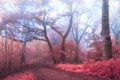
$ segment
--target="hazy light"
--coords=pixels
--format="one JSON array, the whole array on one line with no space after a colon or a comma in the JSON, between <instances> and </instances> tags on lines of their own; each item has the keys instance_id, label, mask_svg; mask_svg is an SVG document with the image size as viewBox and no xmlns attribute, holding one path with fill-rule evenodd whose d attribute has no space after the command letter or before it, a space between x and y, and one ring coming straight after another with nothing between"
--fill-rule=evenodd
<instances>
[{"instance_id":1,"label":"hazy light","mask_svg":"<svg viewBox=\"0 0 120 80\"><path fill-rule=\"evenodd\" d=\"M95 1L96 0L86 0L88 1L84 0L83 0L87 8L91 8L92 6Z\"/></svg>"},{"instance_id":2,"label":"hazy light","mask_svg":"<svg viewBox=\"0 0 120 80\"><path fill-rule=\"evenodd\" d=\"M116 14L113 13L116 13L118 10L120 6L119 3L120 5L120 1L116 0L110 0L109 5L110 14L111 16Z\"/></svg>"},{"instance_id":3,"label":"hazy light","mask_svg":"<svg viewBox=\"0 0 120 80\"><path fill-rule=\"evenodd\" d=\"M19 8L12 3L4 3L2 4L5 11L14 12L16 12L18 9Z\"/></svg>"},{"instance_id":4,"label":"hazy light","mask_svg":"<svg viewBox=\"0 0 120 80\"><path fill-rule=\"evenodd\" d=\"M58 14L61 14L67 11L67 9L65 5L58 0L51 0L50 5L50 6L54 8L55 9L51 12L50 16L53 17L57 17Z\"/></svg>"}]
</instances>

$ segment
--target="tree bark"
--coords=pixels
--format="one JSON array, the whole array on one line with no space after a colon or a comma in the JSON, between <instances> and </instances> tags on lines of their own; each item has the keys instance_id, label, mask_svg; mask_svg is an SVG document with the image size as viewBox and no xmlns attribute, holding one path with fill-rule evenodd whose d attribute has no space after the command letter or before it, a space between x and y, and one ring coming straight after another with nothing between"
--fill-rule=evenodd
<instances>
[{"instance_id":1,"label":"tree bark","mask_svg":"<svg viewBox=\"0 0 120 80\"><path fill-rule=\"evenodd\" d=\"M45 21L45 14L44 16L43 26L44 30L44 37L45 37L49 48L51 53L50 54L51 57L53 62L55 63L53 64L56 64L56 60L53 53L54 53L53 50L53 48L47 34L47 30L46 25L44 21Z\"/></svg>"},{"instance_id":2,"label":"tree bark","mask_svg":"<svg viewBox=\"0 0 120 80\"><path fill-rule=\"evenodd\" d=\"M53 53L54 53L53 50L51 43L47 35L47 33L45 37L47 42L47 43L50 50L51 54L50 54L52 58L52 60L54 63L55 64L56 64L56 60Z\"/></svg>"},{"instance_id":3,"label":"tree bark","mask_svg":"<svg viewBox=\"0 0 120 80\"><path fill-rule=\"evenodd\" d=\"M76 63L77 64L78 64L78 60L79 48L79 43L77 43L76 46L75 55L75 59L74 59Z\"/></svg>"},{"instance_id":4,"label":"tree bark","mask_svg":"<svg viewBox=\"0 0 120 80\"><path fill-rule=\"evenodd\" d=\"M64 52L65 52L65 43L66 39L69 34L72 27L73 19L73 14L70 15L70 16L68 29L67 30L64 36L63 37L61 46L61 50ZM60 55L64 55L59 58L64 62L63 59L64 61L66 57L64 53L60 53L62 54Z\"/></svg>"},{"instance_id":5,"label":"tree bark","mask_svg":"<svg viewBox=\"0 0 120 80\"><path fill-rule=\"evenodd\" d=\"M21 56L20 66L24 65L22 64L25 63L26 65L26 55L25 57L26 50L26 42L24 43L22 43L22 47Z\"/></svg>"},{"instance_id":6,"label":"tree bark","mask_svg":"<svg viewBox=\"0 0 120 80\"><path fill-rule=\"evenodd\" d=\"M112 45L110 33L109 24L109 7L108 3L109 5L109 0L103 0L102 7L102 30L101 34L103 38L104 46L104 50L103 55L104 59L108 59L112 57Z\"/></svg>"}]
</instances>

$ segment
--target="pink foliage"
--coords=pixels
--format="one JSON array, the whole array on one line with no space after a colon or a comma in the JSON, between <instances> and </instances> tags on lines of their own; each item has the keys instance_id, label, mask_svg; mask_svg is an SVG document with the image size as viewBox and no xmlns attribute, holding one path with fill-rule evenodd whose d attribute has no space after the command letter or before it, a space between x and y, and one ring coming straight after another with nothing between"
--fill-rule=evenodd
<instances>
[{"instance_id":1,"label":"pink foliage","mask_svg":"<svg viewBox=\"0 0 120 80\"><path fill-rule=\"evenodd\" d=\"M120 57L120 46L118 45L113 45L112 48L113 57L116 57L114 58L118 57L117 58Z\"/></svg>"},{"instance_id":2,"label":"pink foliage","mask_svg":"<svg viewBox=\"0 0 120 80\"><path fill-rule=\"evenodd\" d=\"M94 61L90 63L85 63L81 65L69 64L60 64L56 65L56 67L62 69L63 70L70 71L78 73L83 73L92 75L105 78L109 80L111 79L114 80L119 80L120 78L120 64L119 66L120 62L120 58L115 58L117 59L113 59L100 62L101 61L95 62Z\"/></svg>"},{"instance_id":3,"label":"pink foliage","mask_svg":"<svg viewBox=\"0 0 120 80\"><path fill-rule=\"evenodd\" d=\"M94 49L87 51L88 55L87 58L91 60L92 59L96 61L101 61L102 60L103 52L104 47L102 46L104 46L103 41L99 40L101 41L95 40L90 46L90 47L94 47L92 48ZM118 45L113 44L112 47L112 54L113 58L119 58L120 56L120 46Z\"/></svg>"},{"instance_id":4,"label":"pink foliage","mask_svg":"<svg viewBox=\"0 0 120 80\"><path fill-rule=\"evenodd\" d=\"M61 44L58 44L53 46L54 52L54 56L58 63L60 62L60 56L61 52L63 52L64 53L66 57L66 61L64 62L70 63L74 63L74 59L76 54L77 46L73 40L66 40L65 45L65 51L63 51L61 49ZM84 60L85 57L82 51L82 49L79 45L78 48L78 59L79 57L78 62L82 62L80 61Z\"/></svg>"},{"instance_id":5,"label":"pink foliage","mask_svg":"<svg viewBox=\"0 0 120 80\"><path fill-rule=\"evenodd\" d=\"M88 52L88 59L92 59L96 61L102 60L103 48L103 42L101 41L96 40L89 46L92 47L93 47L93 49L86 52Z\"/></svg>"}]
</instances>

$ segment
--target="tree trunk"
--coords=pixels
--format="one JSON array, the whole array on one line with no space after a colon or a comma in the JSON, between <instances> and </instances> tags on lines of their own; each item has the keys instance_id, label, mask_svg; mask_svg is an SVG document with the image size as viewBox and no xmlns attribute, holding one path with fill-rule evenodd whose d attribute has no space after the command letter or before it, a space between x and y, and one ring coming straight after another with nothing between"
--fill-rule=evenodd
<instances>
[{"instance_id":1,"label":"tree trunk","mask_svg":"<svg viewBox=\"0 0 120 80\"><path fill-rule=\"evenodd\" d=\"M102 30L101 34L103 38L104 46L104 50L103 55L104 59L108 59L112 57L112 44L110 35L109 22L109 7L108 3L109 5L109 0L103 0L102 9Z\"/></svg>"},{"instance_id":2,"label":"tree trunk","mask_svg":"<svg viewBox=\"0 0 120 80\"><path fill-rule=\"evenodd\" d=\"M20 66L24 65L22 64L25 63L26 65L26 58L25 54L26 50L26 43L22 43L22 48L21 57Z\"/></svg>"},{"instance_id":3,"label":"tree trunk","mask_svg":"<svg viewBox=\"0 0 120 80\"><path fill-rule=\"evenodd\" d=\"M65 40L67 39L63 38L61 48L62 51L65 51Z\"/></svg>"},{"instance_id":4,"label":"tree trunk","mask_svg":"<svg viewBox=\"0 0 120 80\"><path fill-rule=\"evenodd\" d=\"M77 65L78 63L78 59L79 47L79 43L76 44L75 56L75 61Z\"/></svg>"},{"instance_id":5,"label":"tree trunk","mask_svg":"<svg viewBox=\"0 0 120 80\"><path fill-rule=\"evenodd\" d=\"M103 55L104 59L107 59L112 58L112 44L110 36L105 36L104 39L104 54Z\"/></svg>"},{"instance_id":6,"label":"tree trunk","mask_svg":"<svg viewBox=\"0 0 120 80\"><path fill-rule=\"evenodd\" d=\"M53 50L52 46L49 39L47 35L46 36L47 44L48 44L51 54L50 54L52 58L52 60L54 63L55 64L56 64L56 60L53 53L54 53Z\"/></svg>"},{"instance_id":7,"label":"tree trunk","mask_svg":"<svg viewBox=\"0 0 120 80\"><path fill-rule=\"evenodd\" d=\"M47 35L47 31L45 22L43 22L44 34L45 37L49 48L51 53L50 55L52 59L52 60L54 63L55 64L56 64L56 60L53 53L54 53L53 50L53 48L49 39ZM45 16L44 19L45 21Z\"/></svg>"},{"instance_id":8,"label":"tree trunk","mask_svg":"<svg viewBox=\"0 0 120 80\"><path fill-rule=\"evenodd\" d=\"M73 14L70 15L70 16L68 29L67 30L64 36L63 37L61 46L61 50L64 52L65 52L65 43L66 39L69 34L72 27L73 18ZM61 56L60 58L64 63L66 56L65 58L65 54L63 53L60 54L64 56ZM64 60L64 61L63 61L63 60Z\"/></svg>"},{"instance_id":9,"label":"tree trunk","mask_svg":"<svg viewBox=\"0 0 120 80\"><path fill-rule=\"evenodd\" d=\"M5 59L5 65L8 70L9 70L10 62L10 56L8 55L10 55L8 51L8 42L7 31L7 27L5 25L5 42L4 46L6 47L4 47L5 51L5 55L4 53Z\"/></svg>"}]
</instances>

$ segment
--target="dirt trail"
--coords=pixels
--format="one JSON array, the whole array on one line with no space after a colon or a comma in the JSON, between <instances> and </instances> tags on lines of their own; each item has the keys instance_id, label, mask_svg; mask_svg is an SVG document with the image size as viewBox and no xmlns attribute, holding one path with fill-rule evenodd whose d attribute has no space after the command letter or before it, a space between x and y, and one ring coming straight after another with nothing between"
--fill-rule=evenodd
<instances>
[{"instance_id":1,"label":"dirt trail","mask_svg":"<svg viewBox=\"0 0 120 80\"><path fill-rule=\"evenodd\" d=\"M106 80L102 78L101 78L88 75L82 74L81 72L81 74L70 72L60 70L52 68L41 68L37 70L35 68L33 71L35 75L34 75L36 79L37 80Z\"/></svg>"},{"instance_id":2,"label":"dirt trail","mask_svg":"<svg viewBox=\"0 0 120 80\"><path fill-rule=\"evenodd\" d=\"M16 73L12 74L11 74L3 79L0 79L1 80L105 80L105 79L97 77L95 77L93 76L80 73L79 74L77 73L70 72L61 70L51 67L46 66L42 67L38 66L37 67L33 66L31 69L31 66L28 70L28 68L26 68ZM27 76L29 77L26 77Z\"/></svg>"}]
</instances>

